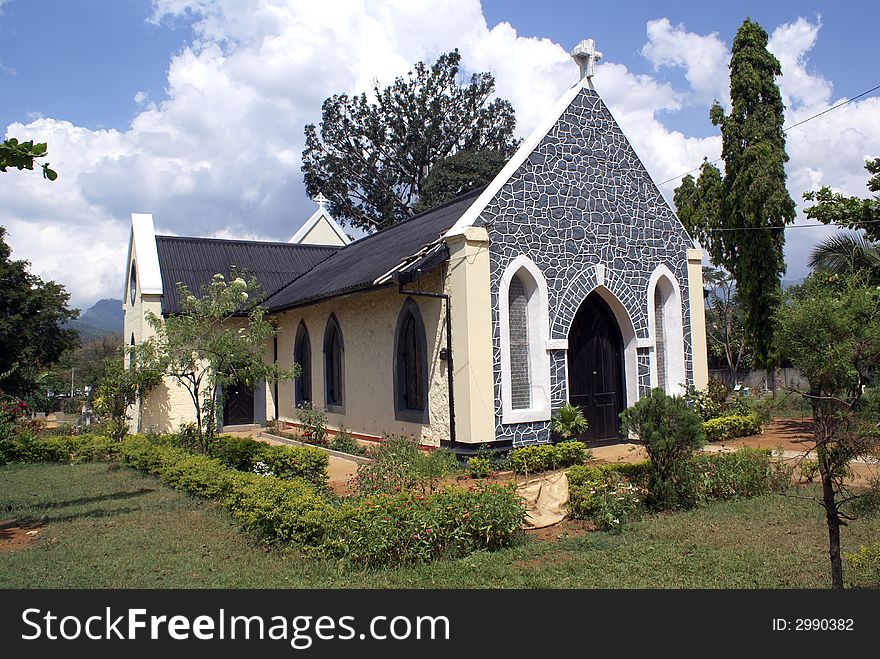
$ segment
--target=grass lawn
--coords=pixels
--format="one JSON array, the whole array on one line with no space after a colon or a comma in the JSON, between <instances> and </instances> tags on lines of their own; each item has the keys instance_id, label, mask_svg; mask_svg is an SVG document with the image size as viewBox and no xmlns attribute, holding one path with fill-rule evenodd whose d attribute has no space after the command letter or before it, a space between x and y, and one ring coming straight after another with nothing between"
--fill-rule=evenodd
<instances>
[{"instance_id":1,"label":"grass lawn","mask_svg":"<svg viewBox=\"0 0 880 659\"><path fill-rule=\"evenodd\" d=\"M51 588L55 587L160 588L247 587L251 588L378 587L521 588L525 587L632 588L823 588L829 585L826 532L821 509L815 503L791 497L771 496L736 502L721 502L696 511L647 517L616 535L597 532L550 542L530 539L512 549L414 567L361 572L341 563L311 559L293 551L262 548L239 529L232 517L213 502L195 499L126 468L107 464L15 464L0 468L0 523L14 519L40 522L43 526L33 542L23 547L0 552L0 588ZM844 552L880 540L880 519L859 520L843 529Z\"/></svg>"}]
</instances>

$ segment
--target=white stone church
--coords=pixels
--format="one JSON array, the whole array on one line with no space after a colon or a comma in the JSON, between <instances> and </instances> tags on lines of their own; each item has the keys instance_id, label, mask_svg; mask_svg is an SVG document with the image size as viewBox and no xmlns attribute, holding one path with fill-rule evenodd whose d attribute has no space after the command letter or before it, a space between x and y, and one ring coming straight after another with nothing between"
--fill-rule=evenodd
<instances>
[{"instance_id":1,"label":"white stone church","mask_svg":"<svg viewBox=\"0 0 880 659\"><path fill-rule=\"evenodd\" d=\"M387 433L411 434L426 444L464 449L489 442L504 446L550 441L550 415L567 401L581 407L589 421L588 440L618 438L620 412L656 386L680 394L687 385L706 386L707 368L701 256L593 86L593 64L600 56L589 39L571 52L582 74L487 187L464 195L385 230L352 242L321 204L288 243L155 236L151 215L133 214L124 297L126 341L137 343L151 336L146 311L165 316L179 312L178 281L196 293L218 272L228 276L233 266L257 277L267 296L263 304L278 323L278 334L265 353L285 368L300 363L303 374L293 382L262 383L252 391L240 386L227 392L223 420L225 427L276 422L295 426L297 407L306 403L326 410L331 428L345 427L356 436L375 439ZM194 415L188 395L169 380L151 393L135 416L138 430L170 431Z\"/></svg>"}]
</instances>

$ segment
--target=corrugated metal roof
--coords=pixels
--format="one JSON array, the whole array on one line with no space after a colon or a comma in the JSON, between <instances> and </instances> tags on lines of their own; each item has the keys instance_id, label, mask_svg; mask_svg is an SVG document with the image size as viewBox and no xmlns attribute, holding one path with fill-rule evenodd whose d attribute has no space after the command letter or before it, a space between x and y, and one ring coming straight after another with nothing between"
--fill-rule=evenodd
<instances>
[{"instance_id":1,"label":"corrugated metal roof","mask_svg":"<svg viewBox=\"0 0 880 659\"><path fill-rule=\"evenodd\" d=\"M372 288L377 279L420 251L425 246L439 239L464 213L474 202L483 189L478 189L412 218L347 245L268 298L264 304L271 312L312 303L346 293Z\"/></svg>"},{"instance_id":2,"label":"corrugated metal roof","mask_svg":"<svg viewBox=\"0 0 880 659\"><path fill-rule=\"evenodd\" d=\"M300 245L287 243L164 236L156 236L156 240L163 287L162 314L179 313L180 303L177 287L178 283L184 284L193 294L198 294L218 272L228 279L233 268L253 274L260 284L266 297L271 295L338 251L339 247Z\"/></svg>"}]
</instances>

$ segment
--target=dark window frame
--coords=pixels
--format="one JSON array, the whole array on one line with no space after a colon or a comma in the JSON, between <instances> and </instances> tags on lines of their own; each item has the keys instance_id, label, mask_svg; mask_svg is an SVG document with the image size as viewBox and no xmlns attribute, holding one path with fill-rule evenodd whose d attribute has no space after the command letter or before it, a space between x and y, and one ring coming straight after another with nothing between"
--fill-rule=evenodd
<instances>
[{"instance_id":1,"label":"dark window frame","mask_svg":"<svg viewBox=\"0 0 880 659\"><path fill-rule=\"evenodd\" d=\"M428 351L425 327L420 309L412 298L407 298L404 303L398 316L394 337L394 356L393 371L395 420L424 424L429 424L428 367ZM420 399L414 408L409 399L412 394ZM411 359L408 355L413 349L416 353Z\"/></svg>"},{"instance_id":2,"label":"dark window frame","mask_svg":"<svg viewBox=\"0 0 880 659\"><path fill-rule=\"evenodd\" d=\"M293 361L301 366L301 373L294 381L294 406L299 407L303 405L313 405L312 352L309 332L305 323L301 319L295 335ZM306 355L302 354L305 349Z\"/></svg>"},{"instance_id":3,"label":"dark window frame","mask_svg":"<svg viewBox=\"0 0 880 659\"><path fill-rule=\"evenodd\" d=\"M330 412L344 414L345 410L345 373L344 342L341 327L335 314L331 314L325 328L323 345L324 371L324 388L325 408ZM334 363L334 358L338 363Z\"/></svg>"}]
</instances>

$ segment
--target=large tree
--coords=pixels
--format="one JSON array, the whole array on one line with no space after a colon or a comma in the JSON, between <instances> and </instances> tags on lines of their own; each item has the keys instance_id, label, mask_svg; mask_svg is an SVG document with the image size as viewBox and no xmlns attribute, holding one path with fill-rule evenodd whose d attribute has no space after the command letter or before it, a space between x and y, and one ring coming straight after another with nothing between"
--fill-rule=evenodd
<instances>
[{"instance_id":1,"label":"large tree","mask_svg":"<svg viewBox=\"0 0 880 659\"><path fill-rule=\"evenodd\" d=\"M674 194L680 219L708 250L713 262L729 271L737 282L738 295L744 309L747 341L757 364L768 367L772 362L772 316L779 300L781 277L785 270L783 257L784 227L795 219L795 205L786 188L785 162L784 107L775 78L782 73L779 61L767 48L768 35L759 24L746 19L739 29L733 43L730 65L731 110L727 115L717 101L710 110L710 120L721 129L724 175L711 163L703 163L698 181L687 176Z\"/></svg>"},{"instance_id":2,"label":"large tree","mask_svg":"<svg viewBox=\"0 0 880 659\"><path fill-rule=\"evenodd\" d=\"M834 224L848 227L852 229L863 229L868 240L880 240L880 198L876 195L871 198L863 199L856 197L848 197L833 192L826 186L817 191L804 192L804 200L815 201L817 205L804 209L807 217L814 218L825 224ZM867 185L869 191L876 193L880 192L880 158L866 160L865 168L871 175Z\"/></svg>"},{"instance_id":3,"label":"large tree","mask_svg":"<svg viewBox=\"0 0 880 659\"><path fill-rule=\"evenodd\" d=\"M441 55L432 66L419 61L407 76L396 78L391 85L382 89L376 83L370 95L335 95L323 101L321 124L305 126L306 145L302 167L307 193L313 197L322 192L329 200L329 210L339 220L368 231L384 228L412 216L424 182L437 162L461 151L493 150L508 158L518 144L514 137L515 117L511 103L498 97L489 101L495 90L494 77L488 72L474 73L466 84L460 78L460 53L456 50Z\"/></svg>"},{"instance_id":4,"label":"large tree","mask_svg":"<svg viewBox=\"0 0 880 659\"><path fill-rule=\"evenodd\" d=\"M66 351L78 345L79 336L76 330L65 327L66 323L78 315L78 311L68 308L69 295L62 286L52 281L45 281L29 272L27 261L11 259L11 250L4 239L6 229L0 226L0 391L23 397L35 389L37 380L46 367L56 362Z\"/></svg>"},{"instance_id":5,"label":"large tree","mask_svg":"<svg viewBox=\"0 0 880 659\"><path fill-rule=\"evenodd\" d=\"M840 539L841 529L859 508L854 505L864 494L864 490L849 488L851 460L877 458L880 453L880 427L857 414L858 405L866 382L880 371L880 290L867 284L859 277L844 277L815 272L802 285L787 292L786 302L777 309L775 319L778 325L775 337L780 352L798 368L810 386L802 394L812 406L814 431L810 451L818 463L822 489L819 500L824 508L828 533L832 586L841 589L844 583Z\"/></svg>"},{"instance_id":6,"label":"large tree","mask_svg":"<svg viewBox=\"0 0 880 659\"><path fill-rule=\"evenodd\" d=\"M869 241L864 235L857 233L843 233L828 237L813 248L808 263L809 267L829 273L844 276L862 276L866 282L875 285L880 285L880 242Z\"/></svg>"},{"instance_id":7,"label":"large tree","mask_svg":"<svg viewBox=\"0 0 880 659\"><path fill-rule=\"evenodd\" d=\"M509 156L503 152L492 150L481 151L461 151L437 162L423 183L418 203L414 207L415 212L421 212L443 203L465 193L489 184L507 162Z\"/></svg>"}]
</instances>

